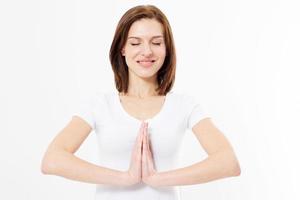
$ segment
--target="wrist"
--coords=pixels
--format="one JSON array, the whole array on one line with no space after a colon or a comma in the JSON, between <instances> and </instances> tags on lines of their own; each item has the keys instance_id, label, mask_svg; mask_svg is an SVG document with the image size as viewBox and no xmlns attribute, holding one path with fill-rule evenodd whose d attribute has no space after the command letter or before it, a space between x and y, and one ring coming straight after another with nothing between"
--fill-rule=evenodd
<instances>
[{"instance_id":1,"label":"wrist","mask_svg":"<svg viewBox=\"0 0 300 200\"><path fill-rule=\"evenodd\" d=\"M121 173L120 177L122 186L131 186L136 184L140 182L141 181L137 179L139 178L134 177L127 172L129 171L125 171Z\"/></svg>"},{"instance_id":2,"label":"wrist","mask_svg":"<svg viewBox=\"0 0 300 200\"><path fill-rule=\"evenodd\" d=\"M163 186L161 174L160 173L156 173L152 175L147 177L143 178L143 182L148 185L152 187L158 187Z\"/></svg>"},{"instance_id":3,"label":"wrist","mask_svg":"<svg viewBox=\"0 0 300 200\"><path fill-rule=\"evenodd\" d=\"M150 178L152 179L151 181L153 185L151 186L155 187L159 187L164 186L163 180L164 176L163 178L163 174L162 172L160 173L158 172Z\"/></svg>"}]
</instances>

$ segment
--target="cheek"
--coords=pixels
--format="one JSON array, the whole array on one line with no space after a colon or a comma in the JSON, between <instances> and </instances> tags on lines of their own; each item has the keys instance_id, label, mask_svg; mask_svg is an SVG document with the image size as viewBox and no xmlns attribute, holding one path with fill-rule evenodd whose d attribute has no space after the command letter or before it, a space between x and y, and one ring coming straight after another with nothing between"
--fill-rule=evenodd
<instances>
[{"instance_id":1,"label":"cheek","mask_svg":"<svg viewBox=\"0 0 300 200\"><path fill-rule=\"evenodd\" d=\"M139 55L139 51L140 52L138 48L128 48L126 51L126 55L129 57L133 57L137 55L138 53Z\"/></svg>"},{"instance_id":2,"label":"cheek","mask_svg":"<svg viewBox=\"0 0 300 200\"><path fill-rule=\"evenodd\" d=\"M165 57L166 53L166 52L165 48L159 48L158 50L157 48L156 54L160 56L161 57Z\"/></svg>"},{"instance_id":3,"label":"cheek","mask_svg":"<svg viewBox=\"0 0 300 200\"><path fill-rule=\"evenodd\" d=\"M127 57L130 57L138 52L139 49L137 47L129 45L130 44L125 44L124 49L125 53Z\"/></svg>"}]
</instances>

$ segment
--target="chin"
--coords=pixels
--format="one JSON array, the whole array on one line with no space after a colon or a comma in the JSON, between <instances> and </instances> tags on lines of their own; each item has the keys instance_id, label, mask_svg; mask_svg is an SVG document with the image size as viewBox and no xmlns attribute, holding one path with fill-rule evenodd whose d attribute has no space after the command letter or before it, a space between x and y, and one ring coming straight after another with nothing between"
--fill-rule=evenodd
<instances>
[{"instance_id":1,"label":"chin","mask_svg":"<svg viewBox=\"0 0 300 200\"><path fill-rule=\"evenodd\" d=\"M150 78L154 76L156 74L150 73L146 73L148 74L144 73L140 73L138 76L142 78Z\"/></svg>"},{"instance_id":2,"label":"chin","mask_svg":"<svg viewBox=\"0 0 300 200\"><path fill-rule=\"evenodd\" d=\"M156 76L156 71L155 73L152 71L144 72L146 71L140 71L136 73L139 77L144 78L150 78L154 76L155 74Z\"/></svg>"},{"instance_id":3,"label":"chin","mask_svg":"<svg viewBox=\"0 0 300 200\"><path fill-rule=\"evenodd\" d=\"M135 66L135 67L130 69L130 71L137 75L138 76L144 78L149 78L154 76L155 75L156 75L160 68L156 67L158 66L154 66L147 68L143 68L139 65Z\"/></svg>"}]
</instances>

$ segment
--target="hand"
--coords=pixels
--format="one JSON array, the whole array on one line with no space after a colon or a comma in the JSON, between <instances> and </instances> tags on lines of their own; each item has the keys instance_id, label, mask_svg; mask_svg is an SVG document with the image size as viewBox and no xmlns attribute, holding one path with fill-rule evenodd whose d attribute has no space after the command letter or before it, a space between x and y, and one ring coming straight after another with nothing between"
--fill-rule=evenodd
<instances>
[{"instance_id":1,"label":"hand","mask_svg":"<svg viewBox=\"0 0 300 200\"><path fill-rule=\"evenodd\" d=\"M148 135L148 123L147 123L144 129L142 144L142 181L148 185L156 187L158 183L157 176L157 172L155 169L153 157L152 152L150 147L150 143Z\"/></svg>"},{"instance_id":2,"label":"hand","mask_svg":"<svg viewBox=\"0 0 300 200\"><path fill-rule=\"evenodd\" d=\"M141 182L142 178L142 145L144 129L145 123L143 122L140 127L139 133L136 139L134 147L132 153L131 157L131 161L129 169L126 173L126 185L130 186L138 183Z\"/></svg>"}]
</instances>

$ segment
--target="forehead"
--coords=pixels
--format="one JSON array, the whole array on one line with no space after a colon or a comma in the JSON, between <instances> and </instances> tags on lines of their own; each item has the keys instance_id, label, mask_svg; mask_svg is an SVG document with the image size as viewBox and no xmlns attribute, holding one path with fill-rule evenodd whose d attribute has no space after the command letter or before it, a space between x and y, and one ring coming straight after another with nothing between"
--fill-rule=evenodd
<instances>
[{"instance_id":1,"label":"forehead","mask_svg":"<svg viewBox=\"0 0 300 200\"><path fill-rule=\"evenodd\" d=\"M154 36L163 36L163 27L161 24L161 23L154 19L142 19L133 23L130 28L128 33L128 37L148 38L150 38Z\"/></svg>"}]
</instances>

